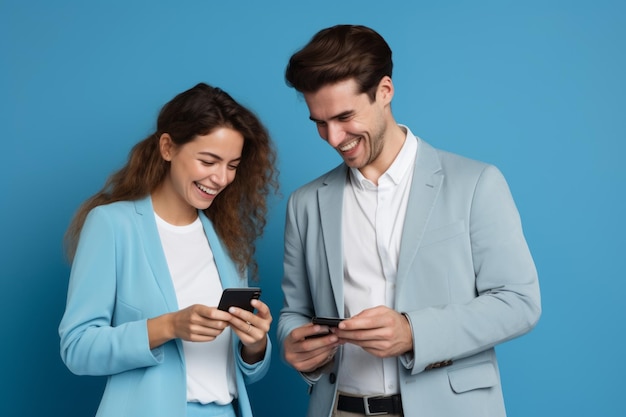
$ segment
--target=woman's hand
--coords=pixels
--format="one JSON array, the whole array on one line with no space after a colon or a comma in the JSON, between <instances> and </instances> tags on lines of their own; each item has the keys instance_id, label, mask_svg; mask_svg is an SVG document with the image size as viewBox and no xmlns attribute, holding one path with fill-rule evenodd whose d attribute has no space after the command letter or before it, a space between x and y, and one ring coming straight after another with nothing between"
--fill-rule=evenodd
<instances>
[{"instance_id":1,"label":"woman's hand","mask_svg":"<svg viewBox=\"0 0 626 417\"><path fill-rule=\"evenodd\" d=\"M216 308L198 304L193 305L177 312L165 314L148 320L148 333L151 350L175 338L193 342L205 342L214 340L228 325L238 335L243 345L242 356L247 363L255 363L263 359L267 344L267 335L272 321L272 317L268 306L259 300L252 300L250 304L258 310L256 314L240 308L231 307L227 313Z\"/></svg>"},{"instance_id":2,"label":"woman's hand","mask_svg":"<svg viewBox=\"0 0 626 417\"><path fill-rule=\"evenodd\" d=\"M234 332L238 335L243 345L242 354L244 361L251 364L262 360L265 354L267 343L267 334L269 331L272 319L269 307L259 300L252 300L251 305L257 309L256 314L237 307L233 307L229 308L230 317L229 324Z\"/></svg>"},{"instance_id":3,"label":"woman's hand","mask_svg":"<svg viewBox=\"0 0 626 417\"><path fill-rule=\"evenodd\" d=\"M232 315L226 312L219 310L215 307L209 307L204 305L196 304L179 311L162 315L148 320L148 333L151 349L159 346L173 339L178 338L186 341L199 342L205 342L213 340L222 333L232 319Z\"/></svg>"}]
</instances>

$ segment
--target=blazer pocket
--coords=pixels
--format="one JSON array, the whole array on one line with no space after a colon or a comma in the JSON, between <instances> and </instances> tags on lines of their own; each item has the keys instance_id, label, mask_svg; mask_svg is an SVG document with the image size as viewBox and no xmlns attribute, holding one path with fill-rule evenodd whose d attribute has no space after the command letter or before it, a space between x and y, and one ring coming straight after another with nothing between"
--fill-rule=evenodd
<instances>
[{"instance_id":1,"label":"blazer pocket","mask_svg":"<svg viewBox=\"0 0 626 417\"><path fill-rule=\"evenodd\" d=\"M473 390L493 387L498 384L498 376L495 368L492 362L483 362L466 367L457 369L452 369L448 371L448 377L450 385L453 391L458 394Z\"/></svg>"},{"instance_id":2,"label":"blazer pocket","mask_svg":"<svg viewBox=\"0 0 626 417\"><path fill-rule=\"evenodd\" d=\"M142 320L145 317L142 311L126 303L118 298L116 302L115 310L113 320L113 325L117 325L129 322Z\"/></svg>"},{"instance_id":3,"label":"blazer pocket","mask_svg":"<svg viewBox=\"0 0 626 417\"><path fill-rule=\"evenodd\" d=\"M422 240L421 246L423 247L447 240L455 237L465 232L465 224L464 220L460 220L442 227L426 231Z\"/></svg>"}]
</instances>

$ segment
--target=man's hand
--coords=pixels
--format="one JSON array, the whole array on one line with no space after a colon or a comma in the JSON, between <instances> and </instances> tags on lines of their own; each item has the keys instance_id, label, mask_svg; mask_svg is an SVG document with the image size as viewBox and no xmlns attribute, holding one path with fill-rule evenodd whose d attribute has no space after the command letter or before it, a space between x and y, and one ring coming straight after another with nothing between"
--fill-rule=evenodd
<instances>
[{"instance_id":1,"label":"man's hand","mask_svg":"<svg viewBox=\"0 0 626 417\"><path fill-rule=\"evenodd\" d=\"M311 372L328 363L332 360L337 350L339 342L338 337L329 332L329 327L311 324L308 324L301 327L294 329L284 341L284 351L286 361L297 370L301 372Z\"/></svg>"},{"instance_id":2,"label":"man's hand","mask_svg":"<svg viewBox=\"0 0 626 417\"><path fill-rule=\"evenodd\" d=\"M361 347L369 353L379 358L394 357L407 353L413 349L412 334L410 325L406 317L394 310L384 306L367 309L349 319L343 320L333 332L339 339L340 344L350 343Z\"/></svg>"}]
</instances>

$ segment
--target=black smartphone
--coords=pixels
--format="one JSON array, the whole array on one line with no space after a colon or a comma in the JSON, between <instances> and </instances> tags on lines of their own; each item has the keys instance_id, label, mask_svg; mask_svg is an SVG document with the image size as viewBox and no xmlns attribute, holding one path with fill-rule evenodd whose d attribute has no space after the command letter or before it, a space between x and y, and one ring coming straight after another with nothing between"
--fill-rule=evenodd
<instances>
[{"instance_id":1,"label":"black smartphone","mask_svg":"<svg viewBox=\"0 0 626 417\"><path fill-rule=\"evenodd\" d=\"M312 323L314 324L323 325L331 327L337 327L338 325L343 319L339 318L321 317L313 317L312 319Z\"/></svg>"},{"instance_id":2,"label":"black smartphone","mask_svg":"<svg viewBox=\"0 0 626 417\"><path fill-rule=\"evenodd\" d=\"M244 288L228 288L224 289L219 303L217 308L223 311L227 311L232 306L238 307L251 312L255 309L250 303L252 299L259 299L261 294L261 289L257 287L246 287Z\"/></svg>"},{"instance_id":3,"label":"black smartphone","mask_svg":"<svg viewBox=\"0 0 626 417\"><path fill-rule=\"evenodd\" d=\"M332 333L330 332L327 332L323 333L315 334L308 336L306 336L305 339L310 339L323 337L328 335Z\"/></svg>"}]
</instances>

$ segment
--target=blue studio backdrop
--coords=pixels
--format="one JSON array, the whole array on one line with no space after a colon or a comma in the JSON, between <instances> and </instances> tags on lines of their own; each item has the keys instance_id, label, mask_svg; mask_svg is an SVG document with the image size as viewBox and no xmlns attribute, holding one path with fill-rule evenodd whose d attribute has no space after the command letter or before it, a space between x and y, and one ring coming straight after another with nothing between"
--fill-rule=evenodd
<instances>
[{"instance_id":1,"label":"blue studio backdrop","mask_svg":"<svg viewBox=\"0 0 626 417\"><path fill-rule=\"evenodd\" d=\"M526 235L538 268L543 299L543 316L534 332L498 347L508 416L625 416L626 408L620 399L624 361L625 226L626 38L626 3L618 0L434 1L319 0L315 2L280 1L156 1L0 0L0 121L4 159L0 164L1 239L0 256L2 326L0 416L89 416L95 414L105 379L71 374L60 360L57 327L64 308L69 269L62 252L62 236L77 206L102 186L107 176L123 164L132 145L152 132L159 108L176 94L202 81L222 87L263 119L275 141L280 161L282 197L273 198L267 231L257 246L264 300L270 305L275 319L271 334L276 345L275 326L281 305L282 239L286 198L295 188L337 164L340 158L318 137L302 99L284 83L283 72L289 56L321 28L340 23L367 24L382 33L394 51L396 96L392 105L397 119L434 146L497 165L507 177L524 223ZM252 405L258 417L304 415L307 400L306 385L281 359L277 348L272 369L265 379L251 387Z\"/></svg>"}]
</instances>

